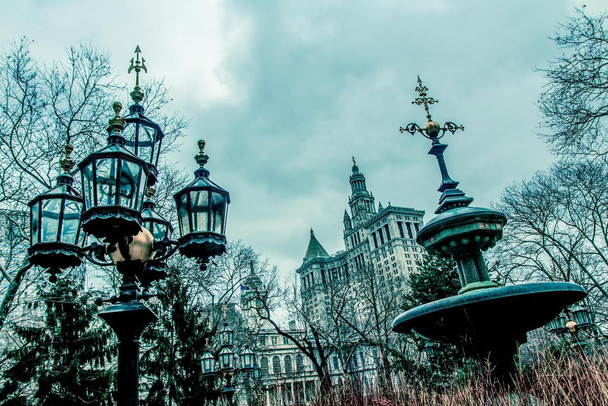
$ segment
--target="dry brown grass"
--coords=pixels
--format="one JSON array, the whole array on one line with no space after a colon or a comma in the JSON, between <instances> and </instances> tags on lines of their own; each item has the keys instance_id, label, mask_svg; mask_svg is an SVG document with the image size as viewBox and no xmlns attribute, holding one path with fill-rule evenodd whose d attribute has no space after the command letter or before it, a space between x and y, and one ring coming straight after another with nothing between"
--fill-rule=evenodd
<instances>
[{"instance_id":1,"label":"dry brown grass","mask_svg":"<svg viewBox=\"0 0 608 406\"><path fill-rule=\"evenodd\" d=\"M540 357L535 364L522 368L507 382L496 382L486 368L481 368L481 372L474 373L459 382L454 382L446 388L438 389L416 379L398 379L394 391L383 392L375 390L365 395L352 384L347 384L333 389L331 393L319 397L316 405L321 406L342 405L365 406L392 406L401 405L424 406L440 405L453 406L476 406L480 405L499 406L528 405L532 406L608 405L608 357L604 354L597 353L585 355L569 353L561 356L551 355Z\"/></svg>"}]
</instances>

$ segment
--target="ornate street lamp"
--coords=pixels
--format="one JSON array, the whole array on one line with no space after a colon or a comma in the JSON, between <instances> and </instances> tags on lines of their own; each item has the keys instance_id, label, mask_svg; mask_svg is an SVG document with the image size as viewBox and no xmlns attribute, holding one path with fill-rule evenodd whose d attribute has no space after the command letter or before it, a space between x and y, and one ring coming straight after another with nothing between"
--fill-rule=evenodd
<instances>
[{"instance_id":1,"label":"ornate street lamp","mask_svg":"<svg viewBox=\"0 0 608 406\"><path fill-rule=\"evenodd\" d=\"M228 325L226 321L226 313L227 307L225 303L222 307L224 322L223 326L217 333L217 339L220 345L220 350L217 357L217 361L209 349L206 350L201 360L201 366L204 375L220 375L224 377L226 381L222 393L226 398L229 405L231 406L235 391L232 381L233 377L243 372L248 378L253 377L257 369L259 375L259 368L257 368L255 360L255 353L250 349L247 343L242 351L237 357L234 350L234 332Z\"/></svg>"},{"instance_id":2,"label":"ornate street lamp","mask_svg":"<svg viewBox=\"0 0 608 406\"><path fill-rule=\"evenodd\" d=\"M126 121L119 116L122 109L121 103L117 102L113 106L115 117L109 121L109 129L108 146L87 156L78 166L81 172L84 201L84 206L81 221L83 231L107 242L116 242L122 238L135 235L141 230L141 211L144 198L143 193L149 174L149 169L145 162L125 148L125 140L121 133Z\"/></svg>"},{"instance_id":3,"label":"ornate street lamp","mask_svg":"<svg viewBox=\"0 0 608 406\"><path fill-rule=\"evenodd\" d=\"M196 180L176 195L180 225L181 237L179 241L170 240L173 229L170 223L156 212L152 197L157 175L156 169L163 133L159 126L145 117L140 103L144 96L139 84L139 72L148 71L136 48L137 62L132 60L130 70L136 71L136 86L131 95L134 103L127 118L121 118L122 105L114 102L114 117L109 121L107 146L89 155L78 165L82 179L82 198L73 187L71 145L66 146L66 158L60 162L64 172L58 176L56 187L30 201L31 229L31 246L28 251L30 262L47 270L54 281L61 270L80 265L83 257L92 263L102 266L115 266L122 278L118 296L95 301L99 305L105 302L112 303L98 315L108 323L118 337L118 363L117 396L118 406L136 406L138 402L138 381L139 339L146 326L156 319L156 315L140 301L155 296L147 292L151 284L167 276L165 261L178 250L187 257L194 258L204 265L210 257L225 252L225 227L227 206L229 202L229 193L208 179L209 172L203 166L208 158L203 152L204 141L199 142L201 149L196 158L202 167L195 172ZM88 239L95 240L90 245L82 247Z\"/></svg>"},{"instance_id":4,"label":"ornate street lamp","mask_svg":"<svg viewBox=\"0 0 608 406\"><path fill-rule=\"evenodd\" d=\"M577 323L578 329L589 327L593 325L593 321L591 313L588 310L585 305L575 305L571 311L572 316L575 322Z\"/></svg>"},{"instance_id":5,"label":"ornate street lamp","mask_svg":"<svg viewBox=\"0 0 608 406\"><path fill-rule=\"evenodd\" d=\"M30 209L30 227L31 245L28 251L30 262L34 265L46 268L52 282L57 280L56 274L60 273L62 269L79 266L81 262L81 246L84 235L80 230L79 226L83 200L73 186L73 178L70 173L75 164L70 156L74 148L68 143L65 147L66 156L60 162L63 173L57 177L56 186L45 193L36 197L29 203Z\"/></svg>"},{"instance_id":6,"label":"ornate street lamp","mask_svg":"<svg viewBox=\"0 0 608 406\"><path fill-rule=\"evenodd\" d=\"M129 74L133 69L136 73L136 84L134 90L130 93L134 104L129 107L129 114L123 118L126 124L123 132L126 140L125 146L130 149L132 153L136 155L147 163L150 172L148 185L153 185L156 181L158 174L157 168L164 134L160 126L145 116L143 106L140 104L144 97L144 93L139 84L139 74L142 70L147 73L147 68L145 65L145 59L140 57L141 50L138 45L135 50L136 58L131 58L131 64L128 70Z\"/></svg>"},{"instance_id":7,"label":"ornate street lamp","mask_svg":"<svg viewBox=\"0 0 608 406\"><path fill-rule=\"evenodd\" d=\"M205 141L198 141L199 153L195 158L200 167L194 172L195 180L173 196L177 206L180 234L178 242L180 253L186 257L203 258L222 254L225 250L226 239L224 235L227 209L230 200L228 192L209 179L209 172L204 166L208 161L209 157L204 153Z\"/></svg>"},{"instance_id":8,"label":"ornate street lamp","mask_svg":"<svg viewBox=\"0 0 608 406\"><path fill-rule=\"evenodd\" d=\"M566 315L562 312L554 319L547 323L546 328L551 332L555 334L561 334L565 332L566 328L567 319Z\"/></svg>"}]
</instances>

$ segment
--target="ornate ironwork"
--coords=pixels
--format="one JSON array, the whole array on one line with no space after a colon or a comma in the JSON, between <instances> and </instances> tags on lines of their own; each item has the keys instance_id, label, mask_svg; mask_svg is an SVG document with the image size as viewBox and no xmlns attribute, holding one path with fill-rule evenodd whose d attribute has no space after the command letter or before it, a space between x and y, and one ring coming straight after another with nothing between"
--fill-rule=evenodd
<instances>
[{"instance_id":1,"label":"ornate ironwork","mask_svg":"<svg viewBox=\"0 0 608 406\"><path fill-rule=\"evenodd\" d=\"M145 64L145 59L142 57L140 61L140 56L141 50L138 44L135 50L136 58L131 58L130 65L128 72L129 73L134 70L135 70L136 83L134 89L131 93L132 100L136 103L139 103L143 100L144 94L139 84L139 74L142 70L147 73L147 68Z\"/></svg>"},{"instance_id":2,"label":"ornate ironwork","mask_svg":"<svg viewBox=\"0 0 608 406\"><path fill-rule=\"evenodd\" d=\"M420 97L418 97L411 103L418 105L424 105L424 107L428 121L432 121L428 106L439 102L437 100L431 97L427 97L428 88L422 84L419 74L417 78L418 82L417 87L414 89L419 93Z\"/></svg>"},{"instance_id":3,"label":"ornate ironwork","mask_svg":"<svg viewBox=\"0 0 608 406\"><path fill-rule=\"evenodd\" d=\"M430 113L429 106L438 102L438 100L428 96L428 88L424 86L419 75L418 78L418 83L415 89L419 95L411 104L423 105L428 120L424 127L421 127L415 123L410 123L405 126L398 129L402 133L407 132L412 135L419 133L432 141L432 147L428 153L436 157L440 170L442 181L438 190L442 193L436 213L440 213L455 207L466 207L472 202L472 198L465 196L464 192L457 188L459 182L451 179L445 162L443 153L447 146L439 141L447 132L454 134L457 130L464 130L464 126L455 124L454 122L448 121L442 126L435 121L433 121Z\"/></svg>"}]
</instances>

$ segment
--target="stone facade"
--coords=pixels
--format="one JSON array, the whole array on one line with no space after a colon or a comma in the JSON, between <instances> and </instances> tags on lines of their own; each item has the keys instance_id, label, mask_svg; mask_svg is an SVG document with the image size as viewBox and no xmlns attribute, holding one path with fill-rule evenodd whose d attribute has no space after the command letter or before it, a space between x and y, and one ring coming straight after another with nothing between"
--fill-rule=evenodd
<instances>
[{"instance_id":1,"label":"stone facade","mask_svg":"<svg viewBox=\"0 0 608 406\"><path fill-rule=\"evenodd\" d=\"M380 204L376 207L372 193L367 190L365 177L354 161L350 178L352 194L349 199L350 214L345 210L343 220L344 228L343 233L345 250L330 256L317 239L312 230L307 250L301 266L295 271L299 274L301 292L307 312L314 321L321 322L331 310L330 285L338 280L353 284L359 283L362 271L373 273L379 296L392 299L403 293L406 288L409 275L416 270L416 263L422 261L423 249L415 243L416 232L423 226L423 211L390 205L384 207ZM357 294L361 293L359 289L350 289ZM361 307L360 312L367 311Z\"/></svg>"}]
</instances>

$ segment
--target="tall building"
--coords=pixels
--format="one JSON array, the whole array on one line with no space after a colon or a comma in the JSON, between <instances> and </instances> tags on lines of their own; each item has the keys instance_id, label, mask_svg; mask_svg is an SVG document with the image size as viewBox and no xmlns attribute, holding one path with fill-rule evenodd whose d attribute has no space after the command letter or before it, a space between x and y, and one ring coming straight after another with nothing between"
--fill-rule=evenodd
<instances>
[{"instance_id":1,"label":"tall building","mask_svg":"<svg viewBox=\"0 0 608 406\"><path fill-rule=\"evenodd\" d=\"M424 211L389 204L384 208L381 203L376 207L374 196L367 188L366 179L353 158L352 174L350 176L351 195L348 200L349 210L345 210L343 218L344 250L330 256L311 230L309 243L302 264L296 271L300 279L300 288L305 308L311 319L318 322L327 319L332 309L331 285L336 282L365 285L350 289L354 301L360 294L369 294L369 287L362 282L363 274L373 277L374 289L380 298L393 301L407 289L408 276L416 269L416 262L422 260L423 250L415 241L416 232L422 227ZM363 303L360 308L354 310L361 315L370 310Z\"/></svg>"},{"instance_id":2,"label":"tall building","mask_svg":"<svg viewBox=\"0 0 608 406\"><path fill-rule=\"evenodd\" d=\"M359 169L353 158L352 173L350 177L351 195L348 201L349 209L345 210L343 220L344 249L331 256L317 238L311 228L309 242L302 265L297 269L304 308L310 322L321 324L330 319L333 308L331 289L337 285L349 284L352 288L345 289L347 296L342 299L354 304L350 311L362 320L372 311L361 296L369 293L361 275L372 273L380 299L396 304L397 295L403 295L409 274L415 270L417 261L422 260L422 248L415 243L415 234L422 225L423 211L402 207L376 205L374 197L367 187L365 176ZM304 404L312 399L318 386L318 380L312 364L291 341L277 333L273 326L259 318L260 303L257 293L263 284L252 269L241 289L241 306L247 327L254 333L254 345L261 374L260 387L262 392L261 397L268 404ZM327 353L328 371L334 385L339 385L345 373L358 377L364 388L372 386L377 378L382 356L380 347L369 342L359 341L346 350L351 354L347 359L340 355L335 343L326 343L331 350ZM305 330L290 322L289 328L283 329L291 335L305 340ZM383 314L384 322L390 324L395 314ZM346 325L339 327L348 330Z\"/></svg>"}]
</instances>

